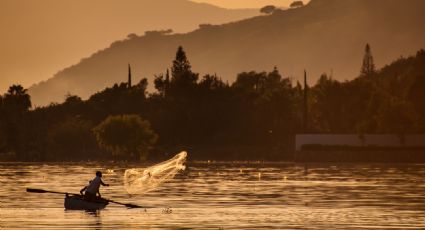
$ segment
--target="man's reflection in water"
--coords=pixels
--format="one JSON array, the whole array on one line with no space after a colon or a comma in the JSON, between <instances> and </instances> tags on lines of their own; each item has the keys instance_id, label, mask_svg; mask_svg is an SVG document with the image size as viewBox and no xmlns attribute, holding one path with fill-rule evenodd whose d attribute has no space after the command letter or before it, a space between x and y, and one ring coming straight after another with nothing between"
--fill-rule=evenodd
<instances>
[{"instance_id":1,"label":"man's reflection in water","mask_svg":"<svg viewBox=\"0 0 425 230\"><path fill-rule=\"evenodd\" d=\"M86 216L90 216L93 217L91 222L89 223L90 229L94 229L98 230L102 229L102 225L101 210L91 210L93 211L86 210L85 212Z\"/></svg>"}]
</instances>

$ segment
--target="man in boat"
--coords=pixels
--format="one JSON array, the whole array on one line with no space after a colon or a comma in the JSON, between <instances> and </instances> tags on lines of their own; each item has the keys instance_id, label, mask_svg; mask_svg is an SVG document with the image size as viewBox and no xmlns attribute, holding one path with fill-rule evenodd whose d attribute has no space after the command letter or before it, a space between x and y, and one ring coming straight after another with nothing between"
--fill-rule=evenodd
<instances>
[{"instance_id":1,"label":"man in boat","mask_svg":"<svg viewBox=\"0 0 425 230\"><path fill-rule=\"evenodd\" d=\"M106 184L102 181L101 176L102 178L102 173L99 171L96 172L96 177L92 180L90 182L88 186L85 186L81 191L80 189L80 194L82 194L82 196L84 191L84 197L87 200L96 200L96 199L101 197L101 195L99 191L100 185L105 186L109 186L109 184Z\"/></svg>"}]
</instances>

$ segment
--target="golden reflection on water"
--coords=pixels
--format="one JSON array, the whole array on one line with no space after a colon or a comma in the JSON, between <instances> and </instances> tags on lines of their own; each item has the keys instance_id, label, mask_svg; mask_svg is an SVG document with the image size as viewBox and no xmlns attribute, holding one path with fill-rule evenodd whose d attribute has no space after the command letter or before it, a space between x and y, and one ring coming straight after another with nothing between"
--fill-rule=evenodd
<instances>
[{"instance_id":1,"label":"golden reflection on water","mask_svg":"<svg viewBox=\"0 0 425 230\"><path fill-rule=\"evenodd\" d=\"M334 165L320 164L314 165L225 163L190 163L187 170L157 190L144 195L129 195L125 193L122 181L124 170L131 167L143 167L138 165L76 164L40 164L6 163L0 164L0 228L9 229L130 229L139 228L162 229L188 228L237 229L256 228L327 229L374 228L425 229L425 165ZM112 185L101 190L103 196L123 202L129 202L154 207L145 211L141 209L129 209L113 204L98 212L68 211L63 209L63 195L25 193L25 187L31 187L77 193L93 176L96 170L102 170L104 174L104 181Z\"/></svg>"}]
</instances>

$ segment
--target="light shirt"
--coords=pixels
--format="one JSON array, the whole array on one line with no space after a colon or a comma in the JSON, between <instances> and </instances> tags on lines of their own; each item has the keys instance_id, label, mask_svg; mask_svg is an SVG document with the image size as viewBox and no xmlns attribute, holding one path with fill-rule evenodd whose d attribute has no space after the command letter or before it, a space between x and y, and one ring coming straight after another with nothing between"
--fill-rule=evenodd
<instances>
[{"instance_id":1,"label":"light shirt","mask_svg":"<svg viewBox=\"0 0 425 230\"><path fill-rule=\"evenodd\" d=\"M101 177L96 176L89 184L87 187L86 192L88 192L92 194L96 194L100 191L99 190L101 183Z\"/></svg>"}]
</instances>

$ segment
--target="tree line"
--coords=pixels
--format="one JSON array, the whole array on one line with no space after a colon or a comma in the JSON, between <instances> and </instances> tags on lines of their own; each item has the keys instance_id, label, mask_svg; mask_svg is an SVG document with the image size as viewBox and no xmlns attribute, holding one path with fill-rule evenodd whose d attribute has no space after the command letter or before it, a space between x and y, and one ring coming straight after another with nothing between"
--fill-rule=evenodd
<instances>
[{"instance_id":1,"label":"tree line","mask_svg":"<svg viewBox=\"0 0 425 230\"><path fill-rule=\"evenodd\" d=\"M181 150L189 150L191 159L208 160L292 160L294 148L294 135L298 133L355 133L361 135L368 133L390 133L402 136L408 133L425 133L425 51L421 50L415 56L399 59L379 70L375 68L371 48L367 44L359 76L353 80L341 82L324 73L312 87L298 82L294 83L290 78L284 77L276 67L268 72L245 72L238 74L236 81L230 84L214 74L202 76L194 72L183 48L179 47L170 70L156 76L154 82L156 92L147 93L148 80L144 78L136 84L131 84L131 74L129 70L129 81L115 85L93 95L86 101L75 95L67 95L64 103L31 109L30 97L21 85L13 85L0 99L0 159L31 161L123 160L131 160L163 158Z\"/></svg>"}]
</instances>

